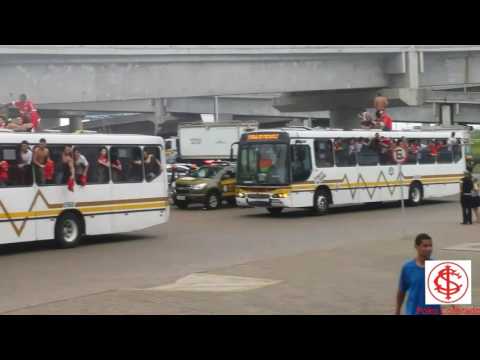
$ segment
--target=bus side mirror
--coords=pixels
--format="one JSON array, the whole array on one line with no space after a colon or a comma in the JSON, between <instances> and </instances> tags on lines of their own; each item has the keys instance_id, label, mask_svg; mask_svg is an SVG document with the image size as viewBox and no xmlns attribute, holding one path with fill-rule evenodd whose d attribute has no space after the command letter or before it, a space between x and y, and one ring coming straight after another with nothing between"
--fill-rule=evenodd
<instances>
[{"instance_id":1,"label":"bus side mirror","mask_svg":"<svg viewBox=\"0 0 480 360\"><path fill-rule=\"evenodd\" d=\"M234 159L234 154L233 147L234 145L238 145L239 143L240 142L236 142L232 143L230 151L230 161L233 161Z\"/></svg>"}]
</instances>

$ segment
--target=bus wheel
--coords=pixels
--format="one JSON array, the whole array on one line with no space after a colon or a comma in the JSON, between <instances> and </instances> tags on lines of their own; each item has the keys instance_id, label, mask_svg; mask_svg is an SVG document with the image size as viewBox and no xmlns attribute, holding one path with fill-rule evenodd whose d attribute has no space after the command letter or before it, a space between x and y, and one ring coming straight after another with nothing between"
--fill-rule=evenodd
<instances>
[{"instance_id":1,"label":"bus wheel","mask_svg":"<svg viewBox=\"0 0 480 360\"><path fill-rule=\"evenodd\" d=\"M267 210L271 215L276 216L280 215L282 213L283 209L283 208L279 207L281 208L267 208Z\"/></svg>"},{"instance_id":2,"label":"bus wheel","mask_svg":"<svg viewBox=\"0 0 480 360\"><path fill-rule=\"evenodd\" d=\"M210 192L207 196L205 204L205 207L209 210L216 209L220 208L221 204L221 199L218 193L216 192Z\"/></svg>"},{"instance_id":3,"label":"bus wheel","mask_svg":"<svg viewBox=\"0 0 480 360\"><path fill-rule=\"evenodd\" d=\"M70 248L74 247L78 245L82 236L82 229L81 222L78 216L72 213L68 212L61 216L57 221L55 228L55 239L59 247L64 248Z\"/></svg>"},{"instance_id":4,"label":"bus wheel","mask_svg":"<svg viewBox=\"0 0 480 360\"><path fill-rule=\"evenodd\" d=\"M418 183L413 183L412 185L411 183L409 190L409 194L408 205L411 206L416 206L420 205L423 201L423 191L422 186Z\"/></svg>"},{"instance_id":5,"label":"bus wheel","mask_svg":"<svg viewBox=\"0 0 480 360\"><path fill-rule=\"evenodd\" d=\"M315 193L314 198L313 210L316 214L323 215L328 213L330 204L329 201L329 195L326 190L322 189L320 189Z\"/></svg>"}]
</instances>

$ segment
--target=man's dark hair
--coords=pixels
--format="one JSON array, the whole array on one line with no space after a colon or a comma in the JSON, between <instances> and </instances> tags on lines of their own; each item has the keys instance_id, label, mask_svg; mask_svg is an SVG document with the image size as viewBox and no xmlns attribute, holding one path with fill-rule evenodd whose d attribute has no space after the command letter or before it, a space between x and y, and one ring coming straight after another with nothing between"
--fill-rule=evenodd
<instances>
[{"instance_id":1,"label":"man's dark hair","mask_svg":"<svg viewBox=\"0 0 480 360\"><path fill-rule=\"evenodd\" d=\"M39 143L46 143L46 139L42 138L39 140Z\"/></svg>"},{"instance_id":2,"label":"man's dark hair","mask_svg":"<svg viewBox=\"0 0 480 360\"><path fill-rule=\"evenodd\" d=\"M379 92L378 91L377 96L381 96L383 95Z\"/></svg>"},{"instance_id":3,"label":"man's dark hair","mask_svg":"<svg viewBox=\"0 0 480 360\"><path fill-rule=\"evenodd\" d=\"M26 144L24 145L29 145L28 141L24 140L21 142L21 145Z\"/></svg>"},{"instance_id":4,"label":"man's dark hair","mask_svg":"<svg viewBox=\"0 0 480 360\"><path fill-rule=\"evenodd\" d=\"M415 244L416 246L420 246L423 240L432 240L432 239L429 235L425 233L420 233L422 234L418 234L415 239Z\"/></svg>"},{"instance_id":5,"label":"man's dark hair","mask_svg":"<svg viewBox=\"0 0 480 360\"><path fill-rule=\"evenodd\" d=\"M452 132L451 135L453 138L455 136L455 132Z\"/></svg>"}]
</instances>

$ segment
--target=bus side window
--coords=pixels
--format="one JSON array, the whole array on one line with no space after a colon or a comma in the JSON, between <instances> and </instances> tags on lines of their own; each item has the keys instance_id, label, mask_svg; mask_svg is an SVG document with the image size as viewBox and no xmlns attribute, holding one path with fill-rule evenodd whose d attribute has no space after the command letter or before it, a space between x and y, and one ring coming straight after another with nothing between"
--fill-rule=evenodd
<instances>
[{"instance_id":1,"label":"bus side window","mask_svg":"<svg viewBox=\"0 0 480 360\"><path fill-rule=\"evenodd\" d=\"M343 167L356 166L357 162L356 158L356 154L355 139L339 138L334 141L335 161L336 167Z\"/></svg>"},{"instance_id":2,"label":"bus side window","mask_svg":"<svg viewBox=\"0 0 480 360\"><path fill-rule=\"evenodd\" d=\"M75 149L79 149L81 154L86 158L88 163L87 182L89 184L104 184L109 182L109 171L108 167L103 165L99 164L99 158L103 163L105 158L103 155L105 152L107 157L106 159L108 162L108 151L102 146L75 146ZM78 178L78 171L82 170L77 164L75 169Z\"/></svg>"},{"instance_id":3,"label":"bus side window","mask_svg":"<svg viewBox=\"0 0 480 360\"><path fill-rule=\"evenodd\" d=\"M314 141L315 158L316 166L320 168L327 167L333 167L333 157L332 144L330 140L324 139L318 139Z\"/></svg>"},{"instance_id":4,"label":"bus side window","mask_svg":"<svg viewBox=\"0 0 480 360\"><path fill-rule=\"evenodd\" d=\"M421 142L421 146L419 162L421 164L434 164L436 160L436 155L435 157L432 153L433 139L422 139Z\"/></svg>"},{"instance_id":5,"label":"bus side window","mask_svg":"<svg viewBox=\"0 0 480 360\"><path fill-rule=\"evenodd\" d=\"M33 184L33 180L31 166L28 166L24 168L21 168L18 156L19 156L17 147L14 145L0 147L0 187L7 187L30 186Z\"/></svg>"},{"instance_id":6,"label":"bus side window","mask_svg":"<svg viewBox=\"0 0 480 360\"><path fill-rule=\"evenodd\" d=\"M160 153L160 149L157 147L150 146L144 148L144 158L145 174L147 182L151 182L161 174L162 170Z\"/></svg>"},{"instance_id":7,"label":"bus side window","mask_svg":"<svg viewBox=\"0 0 480 360\"><path fill-rule=\"evenodd\" d=\"M442 139L438 142L440 142L441 146L438 153L438 163L442 163L447 164L452 163L453 159L453 151L449 150L449 147L446 140Z\"/></svg>"},{"instance_id":8,"label":"bus side window","mask_svg":"<svg viewBox=\"0 0 480 360\"><path fill-rule=\"evenodd\" d=\"M304 181L308 179L312 171L312 166L310 150L311 148L307 145L295 145L291 147L292 151L291 153L292 165L292 170L293 182Z\"/></svg>"},{"instance_id":9,"label":"bus side window","mask_svg":"<svg viewBox=\"0 0 480 360\"><path fill-rule=\"evenodd\" d=\"M143 182L143 157L141 147L123 146L116 146L111 148L112 176L113 183L128 183Z\"/></svg>"},{"instance_id":10,"label":"bus side window","mask_svg":"<svg viewBox=\"0 0 480 360\"><path fill-rule=\"evenodd\" d=\"M457 145L454 145L453 148L453 160L455 163L460 161L462 158L462 139L458 138L457 139Z\"/></svg>"},{"instance_id":11,"label":"bus side window","mask_svg":"<svg viewBox=\"0 0 480 360\"><path fill-rule=\"evenodd\" d=\"M62 162L62 154L64 149L64 145L56 145L52 146L47 143L47 147L49 151L49 155L54 165L53 173L47 179L41 174L37 172L40 170L35 167L34 168L35 177L37 185L41 186L50 185L65 185L67 182L67 175L64 176L64 170L65 166ZM31 150L34 151L35 147Z\"/></svg>"}]
</instances>

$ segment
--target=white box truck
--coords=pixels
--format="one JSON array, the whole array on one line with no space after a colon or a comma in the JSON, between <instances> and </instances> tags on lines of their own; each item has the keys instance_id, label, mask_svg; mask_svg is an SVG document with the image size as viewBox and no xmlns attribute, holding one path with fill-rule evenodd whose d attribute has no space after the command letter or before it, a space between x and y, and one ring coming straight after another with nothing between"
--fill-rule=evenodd
<instances>
[{"instance_id":1,"label":"white box truck","mask_svg":"<svg viewBox=\"0 0 480 360\"><path fill-rule=\"evenodd\" d=\"M231 123L222 122L218 123L200 123L180 124L178 130L179 144L180 148L178 149L179 155L177 160L181 161L202 160L228 160L231 154L232 144L238 142L242 134L250 131L254 131L258 129L258 122L235 122ZM234 159L236 159L238 146L233 146L233 151Z\"/></svg>"}]
</instances>

